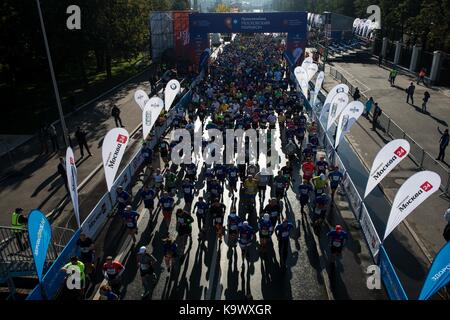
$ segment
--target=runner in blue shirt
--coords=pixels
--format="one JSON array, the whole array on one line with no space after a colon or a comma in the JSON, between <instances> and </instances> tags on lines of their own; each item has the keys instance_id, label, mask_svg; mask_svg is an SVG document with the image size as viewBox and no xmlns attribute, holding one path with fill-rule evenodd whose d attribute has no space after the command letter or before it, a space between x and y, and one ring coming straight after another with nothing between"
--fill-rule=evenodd
<instances>
[{"instance_id":1,"label":"runner in blue shirt","mask_svg":"<svg viewBox=\"0 0 450 320\"><path fill-rule=\"evenodd\" d=\"M144 207L149 210L150 215L152 216L153 211L154 207L154 199L156 195L155 189L150 188L147 184L143 186L143 187L140 194L142 199L144 202Z\"/></svg>"},{"instance_id":2,"label":"runner in blue shirt","mask_svg":"<svg viewBox=\"0 0 450 320\"><path fill-rule=\"evenodd\" d=\"M301 206L301 212L305 214L304 207L308 205L310 197L310 193L313 192L313 189L311 185L307 180L303 180L303 183L300 185L298 190L299 190L298 198L300 202Z\"/></svg>"},{"instance_id":3,"label":"runner in blue shirt","mask_svg":"<svg viewBox=\"0 0 450 320\"><path fill-rule=\"evenodd\" d=\"M197 219L198 228L200 232L204 231L204 229L206 226L206 218L208 213L209 205L205 202L203 197L199 197L198 200L194 206L193 211L195 212ZM201 238L201 236L199 233L199 238Z\"/></svg>"},{"instance_id":4,"label":"runner in blue shirt","mask_svg":"<svg viewBox=\"0 0 450 320\"><path fill-rule=\"evenodd\" d=\"M321 156L319 161L316 162L317 176L320 176L320 174L326 174L326 172L328 169L328 162L326 161L324 156Z\"/></svg>"},{"instance_id":5,"label":"runner in blue shirt","mask_svg":"<svg viewBox=\"0 0 450 320\"><path fill-rule=\"evenodd\" d=\"M332 201L334 201L334 196L336 191L338 187L342 181L344 176L343 175L339 170L339 168L336 164L336 166L332 167L332 172L329 173L328 176L330 182L330 186L332 193Z\"/></svg>"},{"instance_id":6,"label":"runner in blue shirt","mask_svg":"<svg viewBox=\"0 0 450 320\"><path fill-rule=\"evenodd\" d=\"M193 182L196 180L196 173L197 169L196 164L192 162L185 166L186 178Z\"/></svg>"},{"instance_id":7,"label":"runner in blue shirt","mask_svg":"<svg viewBox=\"0 0 450 320\"><path fill-rule=\"evenodd\" d=\"M138 233L137 226L137 221L140 215L135 211L133 211L131 205L127 205L124 211L124 215L123 219L129 234L132 237L134 245L136 242L136 236L134 236Z\"/></svg>"},{"instance_id":8,"label":"runner in blue shirt","mask_svg":"<svg viewBox=\"0 0 450 320\"><path fill-rule=\"evenodd\" d=\"M234 209L233 207L227 219L227 229L229 237L229 244L230 248L232 247L236 247L237 243L237 240L239 232L239 228L242 224L242 218L239 217L236 213L235 207Z\"/></svg>"},{"instance_id":9,"label":"runner in blue shirt","mask_svg":"<svg viewBox=\"0 0 450 320\"><path fill-rule=\"evenodd\" d=\"M230 194L232 194L234 198L234 191L235 192L237 192L237 182L239 174L239 171L237 167L236 166L231 164L228 168L227 171L227 177L230 190Z\"/></svg>"},{"instance_id":10,"label":"runner in blue shirt","mask_svg":"<svg viewBox=\"0 0 450 320\"><path fill-rule=\"evenodd\" d=\"M219 183L223 185L225 180L226 174L226 169L223 164L217 163L214 166L214 171L216 179L220 182Z\"/></svg>"},{"instance_id":11,"label":"runner in blue shirt","mask_svg":"<svg viewBox=\"0 0 450 320\"><path fill-rule=\"evenodd\" d=\"M182 187L183 194L185 203L187 204L191 204L194 198L194 187L193 183L189 179L185 179L181 187Z\"/></svg>"},{"instance_id":12,"label":"runner in blue shirt","mask_svg":"<svg viewBox=\"0 0 450 320\"><path fill-rule=\"evenodd\" d=\"M284 219L282 223L277 225L275 229L275 233L277 237L278 241L279 252L280 258L280 265L283 271L286 271L286 264L289 246L290 242L289 243L289 238L291 230L294 228L294 225L288 221L287 217L286 219Z\"/></svg>"},{"instance_id":13,"label":"runner in blue shirt","mask_svg":"<svg viewBox=\"0 0 450 320\"><path fill-rule=\"evenodd\" d=\"M330 242L329 244L331 253L332 253L332 262L334 262L336 258L341 256L342 250L346 243L348 239L348 233L343 230L341 225L336 225L335 229L328 232L327 236Z\"/></svg>"},{"instance_id":14,"label":"runner in blue shirt","mask_svg":"<svg viewBox=\"0 0 450 320\"><path fill-rule=\"evenodd\" d=\"M116 190L118 206L117 207L117 212L121 218L122 217L123 217L125 206L131 201L129 193L124 190L122 186L118 186Z\"/></svg>"},{"instance_id":15,"label":"runner in blue shirt","mask_svg":"<svg viewBox=\"0 0 450 320\"><path fill-rule=\"evenodd\" d=\"M218 198L216 199L222 199L223 188L217 180L218 179L213 179L210 184L209 187L208 191L211 195L212 199Z\"/></svg>"},{"instance_id":16,"label":"runner in blue shirt","mask_svg":"<svg viewBox=\"0 0 450 320\"><path fill-rule=\"evenodd\" d=\"M242 251L242 260L243 260L242 264L244 264L244 261L247 255L247 249L252 243L254 236L254 228L249 225L248 221L244 221L242 225L239 228L239 237L238 241Z\"/></svg>"},{"instance_id":17,"label":"runner in blue shirt","mask_svg":"<svg viewBox=\"0 0 450 320\"><path fill-rule=\"evenodd\" d=\"M270 215L267 213L259 220L258 224L260 236L261 248L261 253L266 253L267 249L267 246L270 241L271 237L273 233L273 227L272 223L270 219Z\"/></svg>"},{"instance_id":18,"label":"runner in blue shirt","mask_svg":"<svg viewBox=\"0 0 450 320\"><path fill-rule=\"evenodd\" d=\"M141 153L142 156L144 160L144 166L151 166L152 164L153 151L151 150L146 142L144 142L142 146Z\"/></svg>"},{"instance_id":19,"label":"runner in blue shirt","mask_svg":"<svg viewBox=\"0 0 450 320\"><path fill-rule=\"evenodd\" d=\"M162 196L160 197L159 204L161 206L164 218L165 224L166 222L167 227L169 227L174 207L175 202L174 198L170 196L168 192L164 192Z\"/></svg>"}]
</instances>

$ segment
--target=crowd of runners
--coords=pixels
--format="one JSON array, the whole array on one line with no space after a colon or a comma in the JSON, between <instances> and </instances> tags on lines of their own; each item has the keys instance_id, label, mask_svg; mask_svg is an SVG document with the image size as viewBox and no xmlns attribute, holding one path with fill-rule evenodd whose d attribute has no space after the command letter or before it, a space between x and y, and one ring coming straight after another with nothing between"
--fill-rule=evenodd
<instances>
[{"instance_id":1,"label":"crowd of runners","mask_svg":"<svg viewBox=\"0 0 450 320\"><path fill-rule=\"evenodd\" d=\"M318 125L310 119L301 99L296 92L283 56L284 44L281 38L264 35L253 37L239 37L224 47L223 51L210 66L208 75L194 90L191 103L177 114L172 124L174 128L186 128L194 136L194 130L218 129L225 133L225 129L253 129L266 132L268 148L266 156L257 155L255 162L250 155L251 140L239 140L245 147L245 163L216 163L208 164L197 158L189 164L176 165L171 160L171 151L182 139L171 140L170 135L161 139L152 151L145 142L142 148L146 179L143 188L133 197L140 197L152 220L161 213L166 232L162 239L166 271L171 272L178 256L183 253L186 243L194 241L207 242L212 238L228 246L228 258L232 259L236 250L241 252L243 265L247 257L249 246L256 245L260 259L266 258L273 243L278 247L279 266L282 273L288 269L289 240L295 228L295 221L290 221L284 202L287 192L291 187L301 205L302 214L309 214L315 231L319 232L343 176L338 167L329 165L323 155L318 135ZM120 186L117 191L117 211L135 245L139 214L131 205L132 195ZM102 299L117 299L120 291L120 277L126 267L109 256L102 268L108 283L100 289ZM144 289L143 296L147 296L156 280L155 271L157 260L152 254L152 248L138 247L138 262ZM86 274L93 272L94 248L92 240L82 235L79 242L81 253L79 259L73 258L69 265L86 265ZM339 225L328 234L332 256L340 255L348 235ZM270 158L273 151L269 145L280 145L282 164L270 171L265 169L263 161ZM202 145L203 149L216 142L205 133ZM155 168L154 162L160 163L159 156L164 164ZM236 146L234 152L236 158L240 149ZM169 229L174 223L176 232ZM193 235L193 227L196 223L197 227ZM261 140L256 147L261 149Z\"/></svg>"}]
</instances>

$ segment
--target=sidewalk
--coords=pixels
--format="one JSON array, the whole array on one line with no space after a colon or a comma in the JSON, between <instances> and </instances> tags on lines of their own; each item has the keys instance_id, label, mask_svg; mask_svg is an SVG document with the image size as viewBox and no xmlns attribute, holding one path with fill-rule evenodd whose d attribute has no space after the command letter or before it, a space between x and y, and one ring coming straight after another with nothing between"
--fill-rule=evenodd
<instances>
[{"instance_id":1,"label":"sidewalk","mask_svg":"<svg viewBox=\"0 0 450 320\"><path fill-rule=\"evenodd\" d=\"M101 147L104 136L111 129L115 127L115 123L111 115L111 103L117 103L121 111L121 117L125 127L130 133L142 120L141 110L134 101L134 91L139 88L149 91L148 76L146 73L132 80L126 85L114 91L103 99L88 106L72 116L65 119L74 145L74 153L77 161L78 177L79 184L102 162L101 153ZM37 149L32 150L20 161L16 163L17 174L0 182L0 208L0 225L10 226L10 213L17 207L22 207L27 211L34 208L39 208L46 214L53 210L59 202L67 194L57 169L59 154L54 153L47 155L39 154L39 145ZM88 134L88 144L94 157L89 157L85 150L85 157L80 159L79 148L73 136L77 126L84 128ZM127 148L126 157L132 148ZM61 155L65 156L65 152L61 151ZM58 143L62 144L62 138Z\"/></svg>"},{"instance_id":2,"label":"sidewalk","mask_svg":"<svg viewBox=\"0 0 450 320\"><path fill-rule=\"evenodd\" d=\"M416 79L406 75L399 74L396 79L395 86L391 88L388 81L389 71L386 67L379 68L377 64L373 59L373 63L366 63L362 64L354 63L333 63L333 67L343 74L352 85L359 88L361 92L369 98L372 96L379 105L385 114L393 120L412 138L426 151L436 159L439 149L439 143L440 135L437 130L438 125L443 130L449 126L450 120L450 101L445 90L440 90L437 88L426 88L423 84L417 85ZM414 105L406 104L406 89L409 85L412 81L416 87L414 97ZM429 92L431 97L428 103L428 115L421 112L422 99L425 91ZM450 161L447 154L447 168Z\"/></svg>"}]
</instances>

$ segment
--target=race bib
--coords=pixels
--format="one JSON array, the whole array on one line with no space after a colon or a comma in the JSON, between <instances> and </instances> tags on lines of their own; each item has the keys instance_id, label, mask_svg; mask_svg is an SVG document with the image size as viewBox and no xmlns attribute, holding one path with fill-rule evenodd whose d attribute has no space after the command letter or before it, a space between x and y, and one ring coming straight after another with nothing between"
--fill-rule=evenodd
<instances>
[{"instance_id":1,"label":"race bib","mask_svg":"<svg viewBox=\"0 0 450 320\"><path fill-rule=\"evenodd\" d=\"M190 193L191 191L191 189L189 188L185 188L184 191L186 193Z\"/></svg>"},{"instance_id":2,"label":"race bib","mask_svg":"<svg viewBox=\"0 0 450 320\"><path fill-rule=\"evenodd\" d=\"M89 247L82 247L81 250L82 251L80 252L87 253L90 251Z\"/></svg>"},{"instance_id":3,"label":"race bib","mask_svg":"<svg viewBox=\"0 0 450 320\"><path fill-rule=\"evenodd\" d=\"M277 183L278 188L283 188L284 186L284 184L282 183Z\"/></svg>"},{"instance_id":4,"label":"race bib","mask_svg":"<svg viewBox=\"0 0 450 320\"><path fill-rule=\"evenodd\" d=\"M269 233L269 231L267 230L262 230L261 234L262 232L262 235L268 235Z\"/></svg>"},{"instance_id":5,"label":"race bib","mask_svg":"<svg viewBox=\"0 0 450 320\"><path fill-rule=\"evenodd\" d=\"M238 229L237 225L231 225L230 228L232 230L237 230Z\"/></svg>"},{"instance_id":6,"label":"race bib","mask_svg":"<svg viewBox=\"0 0 450 320\"><path fill-rule=\"evenodd\" d=\"M234 177L236 176L236 173L235 172L231 172L231 176Z\"/></svg>"},{"instance_id":7,"label":"race bib","mask_svg":"<svg viewBox=\"0 0 450 320\"><path fill-rule=\"evenodd\" d=\"M273 217L277 217L278 216L278 212L272 212L271 215Z\"/></svg>"},{"instance_id":8,"label":"race bib","mask_svg":"<svg viewBox=\"0 0 450 320\"><path fill-rule=\"evenodd\" d=\"M141 266L140 267L142 271L145 271L149 269L149 265L147 264L141 264Z\"/></svg>"},{"instance_id":9,"label":"race bib","mask_svg":"<svg viewBox=\"0 0 450 320\"><path fill-rule=\"evenodd\" d=\"M282 237L288 237L289 236L289 232L288 231L284 231L283 233L282 231Z\"/></svg>"},{"instance_id":10,"label":"race bib","mask_svg":"<svg viewBox=\"0 0 450 320\"><path fill-rule=\"evenodd\" d=\"M166 208L170 208L171 206L171 204L169 203L164 203L164 207Z\"/></svg>"},{"instance_id":11,"label":"race bib","mask_svg":"<svg viewBox=\"0 0 450 320\"><path fill-rule=\"evenodd\" d=\"M199 209L196 211L200 214L203 214L204 212L204 210L203 209Z\"/></svg>"},{"instance_id":12,"label":"race bib","mask_svg":"<svg viewBox=\"0 0 450 320\"><path fill-rule=\"evenodd\" d=\"M340 177L338 176L334 176L333 178L333 182L334 181L336 182L340 180Z\"/></svg>"},{"instance_id":13,"label":"race bib","mask_svg":"<svg viewBox=\"0 0 450 320\"><path fill-rule=\"evenodd\" d=\"M333 243L332 243L334 247L340 247L341 246L341 242L337 241L333 241Z\"/></svg>"},{"instance_id":14,"label":"race bib","mask_svg":"<svg viewBox=\"0 0 450 320\"><path fill-rule=\"evenodd\" d=\"M149 153L144 153L144 157L149 157Z\"/></svg>"},{"instance_id":15,"label":"race bib","mask_svg":"<svg viewBox=\"0 0 450 320\"><path fill-rule=\"evenodd\" d=\"M111 274L110 275L116 274L116 270L114 268L111 268L107 269L107 274Z\"/></svg>"},{"instance_id":16,"label":"race bib","mask_svg":"<svg viewBox=\"0 0 450 320\"><path fill-rule=\"evenodd\" d=\"M134 225L134 222L128 222L127 225L129 227L134 227L135 223Z\"/></svg>"}]
</instances>

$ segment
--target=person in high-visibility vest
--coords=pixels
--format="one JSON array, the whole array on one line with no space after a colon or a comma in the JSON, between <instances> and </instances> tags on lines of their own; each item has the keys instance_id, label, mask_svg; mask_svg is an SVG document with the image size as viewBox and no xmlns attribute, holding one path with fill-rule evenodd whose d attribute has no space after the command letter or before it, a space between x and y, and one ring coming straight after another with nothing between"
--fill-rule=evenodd
<instances>
[{"instance_id":1,"label":"person in high-visibility vest","mask_svg":"<svg viewBox=\"0 0 450 320\"><path fill-rule=\"evenodd\" d=\"M79 260L77 256L72 256L69 262L60 270L68 275L68 276L66 285L68 289L75 293L76 299L82 299L84 294L85 282L85 267L84 263ZM77 280L76 278L72 280L71 275L77 276L74 274L78 274L79 278ZM70 282L74 280L76 282Z\"/></svg>"},{"instance_id":2,"label":"person in high-visibility vest","mask_svg":"<svg viewBox=\"0 0 450 320\"><path fill-rule=\"evenodd\" d=\"M17 242L19 250L21 251L25 250L25 246L22 240L24 231L28 230L27 229L27 224L28 220L27 218L23 213L23 208L16 208L14 212L12 214L12 218L11 223Z\"/></svg>"}]
</instances>

